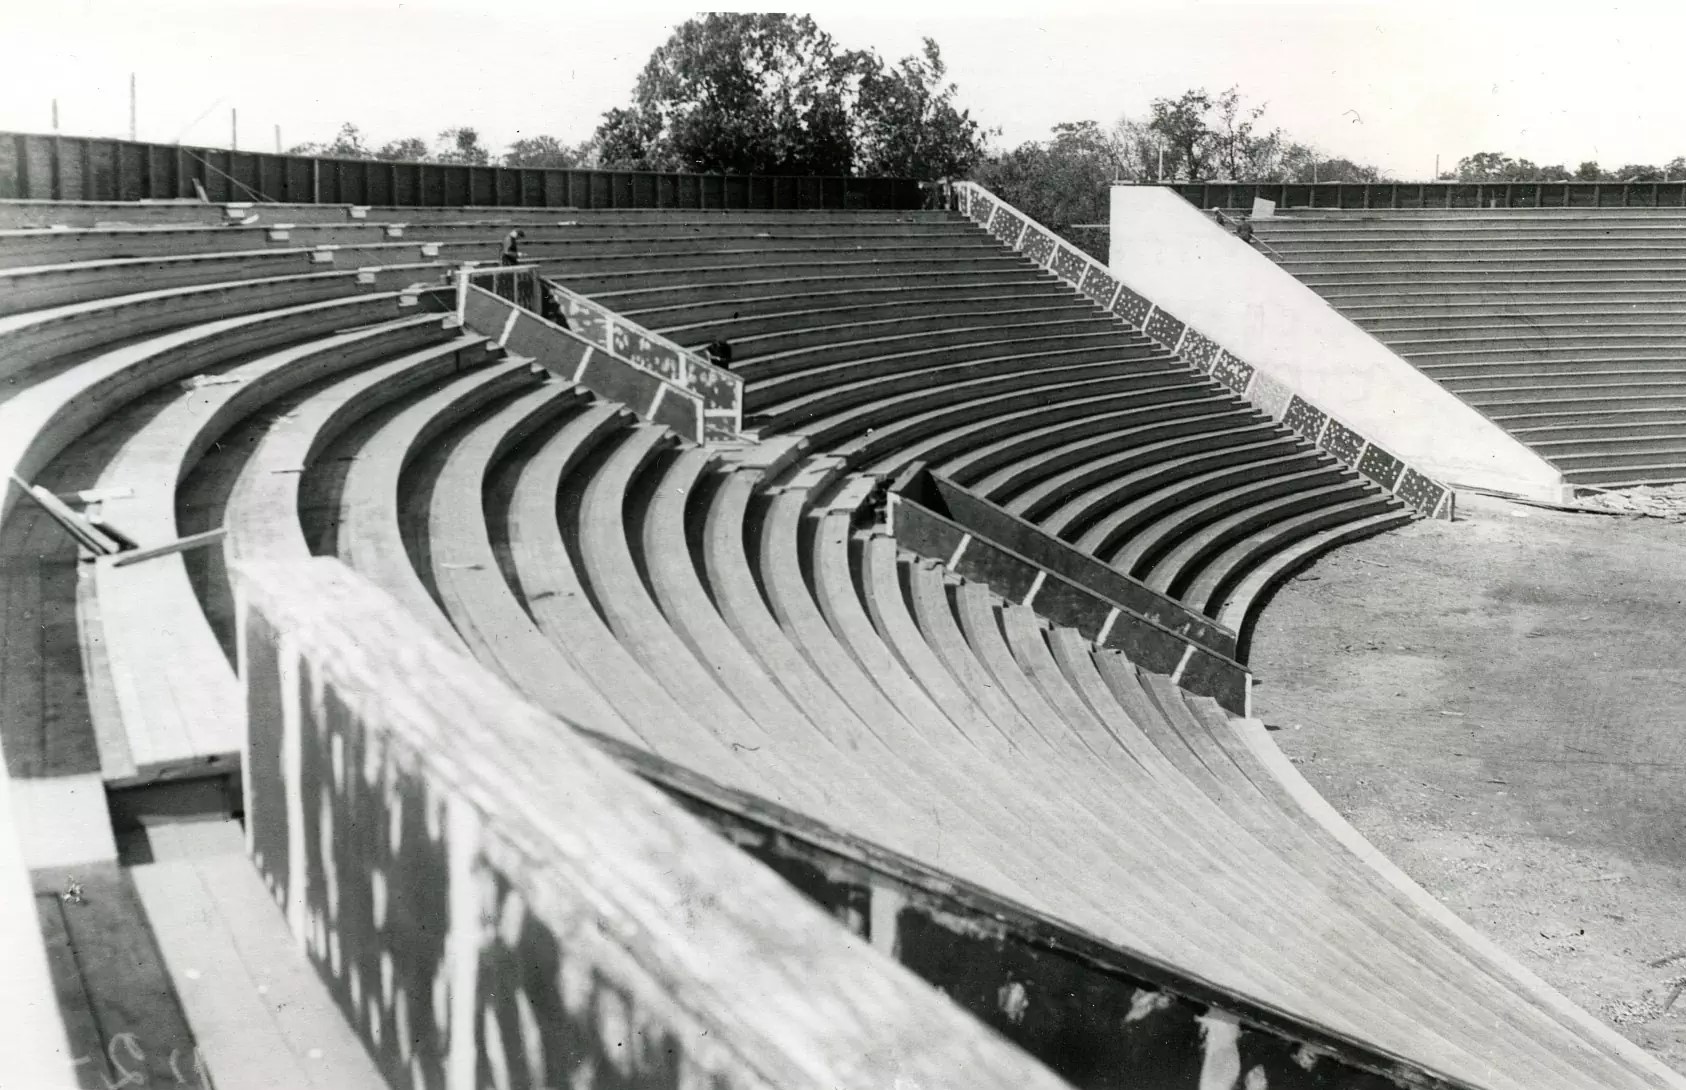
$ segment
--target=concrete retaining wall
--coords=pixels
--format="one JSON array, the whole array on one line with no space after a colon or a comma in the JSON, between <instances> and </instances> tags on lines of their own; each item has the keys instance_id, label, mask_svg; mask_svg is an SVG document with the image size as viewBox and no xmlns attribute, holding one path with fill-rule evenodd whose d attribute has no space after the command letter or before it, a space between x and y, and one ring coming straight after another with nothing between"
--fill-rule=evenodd
<instances>
[{"instance_id":1,"label":"concrete retaining wall","mask_svg":"<svg viewBox=\"0 0 1686 1090\"><path fill-rule=\"evenodd\" d=\"M1170 188L1119 186L1112 189L1110 267L1113 274L1218 345L1244 353L1248 363L1404 461L1449 484L1501 490L1554 501L1563 495L1563 475L1552 465L1352 323L1264 255L1234 237Z\"/></svg>"}]
</instances>

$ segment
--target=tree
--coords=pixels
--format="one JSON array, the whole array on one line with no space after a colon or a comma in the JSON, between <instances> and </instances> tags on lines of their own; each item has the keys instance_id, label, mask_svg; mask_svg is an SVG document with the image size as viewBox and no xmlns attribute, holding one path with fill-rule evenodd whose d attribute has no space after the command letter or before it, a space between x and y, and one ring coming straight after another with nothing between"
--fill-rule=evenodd
<instances>
[{"instance_id":1,"label":"tree","mask_svg":"<svg viewBox=\"0 0 1686 1090\"><path fill-rule=\"evenodd\" d=\"M1055 125L1052 139L1046 143L1028 142L981 165L974 174L978 181L1034 219L1100 259L1107 260L1105 233L1079 225L1105 224L1109 219L1110 184L1118 177L1121 164L1120 149L1111 136L1092 120Z\"/></svg>"},{"instance_id":2,"label":"tree","mask_svg":"<svg viewBox=\"0 0 1686 1090\"><path fill-rule=\"evenodd\" d=\"M1284 140L1280 127L1261 132L1259 122L1265 111L1265 105L1249 107L1243 106L1237 87L1233 86L1219 95L1215 103L1216 119L1211 128L1211 142L1216 166L1223 177L1232 180L1255 180L1267 177L1277 165Z\"/></svg>"},{"instance_id":3,"label":"tree","mask_svg":"<svg viewBox=\"0 0 1686 1090\"><path fill-rule=\"evenodd\" d=\"M1164 136L1148 122L1121 117L1106 136L1117 164L1119 179L1144 182L1159 180L1159 163L1169 146Z\"/></svg>"},{"instance_id":4,"label":"tree","mask_svg":"<svg viewBox=\"0 0 1686 1090\"><path fill-rule=\"evenodd\" d=\"M1665 172L1663 168L1647 164L1626 164L1607 175L1608 179L1613 181L1634 182L1659 182L1664 180Z\"/></svg>"},{"instance_id":5,"label":"tree","mask_svg":"<svg viewBox=\"0 0 1686 1090\"><path fill-rule=\"evenodd\" d=\"M598 149L602 165L607 168L634 169L668 169L665 149L657 147L662 135L662 121L655 110L646 111L630 108L616 108L607 112L592 139Z\"/></svg>"},{"instance_id":6,"label":"tree","mask_svg":"<svg viewBox=\"0 0 1686 1090\"><path fill-rule=\"evenodd\" d=\"M1158 98L1151 103L1146 129L1158 138L1155 159L1163 148L1166 179L1253 181L1284 180L1291 170L1285 167L1284 158L1293 151L1297 162L1314 161L1315 153L1291 142L1279 127L1266 127L1262 121L1267 106L1246 104L1237 86L1232 86L1214 97L1204 89L1192 89L1175 98Z\"/></svg>"},{"instance_id":7,"label":"tree","mask_svg":"<svg viewBox=\"0 0 1686 1090\"><path fill-rule=\"evenodd\" d=\"M426 161L428 157L428 149L424 140L414 137L390 141L372 154L375 159L387 161L418 162Z\"/></svg>"},{"instance_id":8,"label":"tree","mask_svg":"<svg viewBox=\"0 0 1686 1090\"><path fill-rule=\"evenodd\" d=\"M511 144L503 160L504 165L514 167L580 167L589 162L595 147L594 142L588 140L576 146L566 145L555 137L546 135L518 140Z\"/></svg>"},{"instance_id":9,"label":"tree","mask_svg":"<svg viewBox=\"0 0 1686 1090\"><path fill-rule=\"evenodd\" d=\"M927 180L965 174L984 154L984 134L968 112L955 107L956 84L945 81L947 71L936 42L927 36L921 54L903 57L894 68L887 68L875 57L864 57L856 113L859 132L855 143L862 172Z\"/></svg>"},{"instance_id":10,"label":"tree","mask_svg":"<svg viewBox=\"0 0 1686 1090\"><path fill-rule=\"evenodd\" d=\"M367 146L359 127L350 122L344 122L340 128L334 140L326 144L313 142L296 145L289 149L289 154L354 159L367 159L375 157Z\"/></svg>"},{"instance_id":11,"label":"tree","mask_svg":"<svg viewBox=\"0 0 1686 1090\"><path fill-rule=\"evenodd\" d=\"M1576 169L1574 173L1574 180L1583 181L1598 181L1604 178L1603 172L1596 161L1583 161Z\"/></svg>"},{"instance_id":12,"label":"tree","mask_svg":"<svg viewBox=\"0 0 1686 1090\"><path fill-rule=\"evenodd\" d=\"M446 129L435 138L439 149L432 157L433 161L449 164L474 165L486 165L490 160L490 152L480 144L478 130L472 127L463 126Z\"/></svg>"},{"instance_id":13,"label":"tree","mask_svg":"<svg viewBox=\"0 0 1686 1090\"><path fill-rule=\"evenodd\" d=\"M632 106L608 112L596 133L606 161L630 161L658 168L772 174L848 174L855 160L851 110L864 68L865 55L843 50L807 16L713 13L685 22L652 55L636 82Z\"/></svg>"},{"instance_id":14,"label":"tree","mask_svg":"<svg viewBox=\"0 0 1686 1090\"><path fill-rule=\"evenodd\" d=\"M1465 182L1489 181L1514 178L1517 164L1510 157L1499 152L1479 152L1460 159L1455 172L1457 180Z\"/></svg>"},{"instance_id":15,"label":"tree","mask_svg":"<svg viewBox=\"0 0 1686 1090\"><path fill-rule=\"evenodd\" d=\"M1203 89L1192 89L1177 98L1158 98L1151 103L1151 116L1147 126L1164 139L1166 152L1165 161L1167 179L1182 178L1189 181L1205 179L1207 160L1211 151L1213 132L1207 121L1207 115L1213 105L1212 97Z\"/></svg>"}]
</instances>

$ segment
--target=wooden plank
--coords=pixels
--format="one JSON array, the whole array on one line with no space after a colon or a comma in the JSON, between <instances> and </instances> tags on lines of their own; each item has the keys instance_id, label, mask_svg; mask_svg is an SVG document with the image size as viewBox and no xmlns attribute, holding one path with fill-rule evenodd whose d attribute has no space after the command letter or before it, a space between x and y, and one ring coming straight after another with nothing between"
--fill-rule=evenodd
<instances>
[{"instance_id":1,"label":"wooden plank","mask_svg":"<svg viewBox=\"0 0 1686 1090\"><path fill-rule=\"evenodd\" d=\"M59 1018L75 1080L74 1084L86 1090L101 1090L112 1085L110 1070L105 1057L105 1042L84 981L81 975L64 916L65 905L59 892L49 887L32 895L45 952L46 962Z\"/></svg>"},{"instance_id":2,"label":"wooden plank","mask_svg":"<svg viewBox=\"0 0 1686 1090\"><path fill-rule=\"evenodd\" d=\"M58 1001L50 958L61 958L64 948L61 942L50 955L47 934L40 915L13 820L16 800L10 796L10 779L0 771L0 934L7 938L5 971L0 973L0 1026L5 1026L8 1041L0 1083L53 1090L79 1085L73 1068L69 1029L86 1004L77 1004L73 993L67 1003Z\"/></svg>"},{"instance_id":3,"label":"wooden plank","mask_svg":"<svg viewBox=\"0 0 1686 1090\"><path fill-rule=\"evenodd\" d=\"M135 767L109 665L108 642L104 633L103 618L91 566L78 569L78 629L84 685L101 775L110 780L121 781L134 777Z\"/></svg>"},{"instance_id":4,"label":"wooden plank","mask_svg":"<svg viewBox=\"0 0 1686 1090\"><path fill-rule=\"evenodd\" d=\"M127 871L115 863L76 868L69 876L56 868L32 873L39 906L43 898L56 902L56 907L42 906L44 928L57 912L77 979L60 978L60 999L74 999L78 985L86 999L86 1016L97 1029L96 1053L111 1081L102 1085L178 1085L177 1073L190 1071L194 1041ZM79 884L77 896L67 900L61 896L72 878Z\"/></svg>"},{"instance_id":5,"label":"wooden plank","mask_svg":"<svg viewBox=\"0 0 1686 1090\"><path fill-rule=\"evenodd\" d=\"M221 821L155 826L149 832L154 861L132 868L135 886L193 1029L204 1067L218 1090L377 1089L385 1085L345 1018L295 945L282 916L245 854L244 834L237 822Z\"/></svg>"},{"instance_id":6,"label":"wooden plank","mask_svg":"<svg viewBox=\"0 0 1686 1090\"><path fill-rule=\"evenodd\" d=\"M218 543L226 536L226 530L220 527L198 533L187 535L159 545L129 551L113 557L110 562L116 567L123 567L148 560Z\"/></svg>"},{"instance_id":7,"label":"wooden plank","mask_svg":"<svg viewBox=\"0 0 1686 1090\"><path fill-rule=\"evenodd\" d=\"M41 725L45 766L54 776L95 772L101 768L101 756L91 716L82 656L81 634L76 613L80 571L78 564L67 556L44 558L37 570L40 600L38 613L42 694Z\"/></svg>"},{"instance_id":8,"label":"wooden plank","mask_svg":"<svg viewBox=\"0 0 1686 1090\"><path fill-rule=\"evenodd\" d=\"M39 621L39 562L26 557L7 558L0 570L0 590L4 595L4 614L0 618L0 746L4 750L8 772L15 777L43 774L47 762L41 730L42 711L41 632Z\"/></svg>"},{"instance_id":9,"label":"wooden plank","mask_svg":"<svg viewBox=\"0 0 1686 1090\"><path fill-rule=\"evenodd\" d=\"M74 776L38 776L12 780L11 788L18 841L26 864L31 870L69 868L91 863L109 863L116 860L117 852L103 783L97 771Z\"/></svg>"}]
</instances>

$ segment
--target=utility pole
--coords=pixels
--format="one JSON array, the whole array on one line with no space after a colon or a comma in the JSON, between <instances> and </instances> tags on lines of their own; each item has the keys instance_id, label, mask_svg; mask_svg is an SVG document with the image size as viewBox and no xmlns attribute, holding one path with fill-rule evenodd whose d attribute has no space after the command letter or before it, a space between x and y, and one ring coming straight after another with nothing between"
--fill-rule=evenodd
<instances>
[{"instance_id":1,"label":"utility pole","mask_svg":"<svg viewBox=\"0 0 1686 1090\"><path fill-rule=\"evenodd\" d=\"M1434 172L1433 176L1431 180L1436 181L1440 181L1440 156L1436 153Z\"/></svg>"},{"instance_id":2,"label":"utility pole","mask_svg":"<svg viewBox=\"0 0 1686 1090\"><path fill-rule=\"evenodd\" d=\"M59 117L58 100L55 96L51 101L51 118L52 128L54 132L59 132Z\"/></svg>"},{"instance_id":3,"label":"utility pole","mask_svg":"<svg viewBox=\"0 0 1686 1090\"><path fill-rule=\"evenodd\" d=\"M274 127L275 151L278 155L282 153L282 144L281 129L278 123Z\"/></svg>"},{"instance_id":4,"label":"utility pole","mask_svg":"<svg viewBox=\"0 0 1686 1090\"><path fill-rule=\"evenodd\" d=\"M129 139L132 143L137 140L137 99L136 76L132 71L129 83Z\"/></svg>"},{"instance_id":5,"label":"utility pole","mask_svg":"<svg viewBox=\"0 0 1686 1090\"><path fill-rule=\"evenodd\" d=\"M1163 184L1164 178L1164 149L1162 145L1158 150L1158 175L1157 180Z\"/></svg>"}]
</instances>

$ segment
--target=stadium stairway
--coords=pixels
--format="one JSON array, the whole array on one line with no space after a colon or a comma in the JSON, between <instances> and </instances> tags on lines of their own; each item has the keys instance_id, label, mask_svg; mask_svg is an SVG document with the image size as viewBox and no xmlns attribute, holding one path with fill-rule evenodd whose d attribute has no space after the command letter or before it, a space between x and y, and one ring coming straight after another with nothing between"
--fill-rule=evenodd
<instances>
[{"instance_id":1,"label":"stadium stairway","mask_svg":"<svg viewBox=\"0 0 1686 1090\"><path fill-rule=\"evenodd\" d=\"M1357 1055L1358 1085L1533 1088L1674 1086L1669 1077L1364 859L1247 722L908 552L862 515L872 475L924 458L1029 517L1059 518L1068 541L1092 532L1153 584L1195 599L1282 554L1245 544L1298 517L1314 521L1296 540L1367 518L1407 518L1126 328L1099 318L946 215L824 217L830 248L758 249L784 226L764 216L730 260L710 240L662 254L625 228L701 238L738 217L610 214L591 225L609 243L569 272L609 263L598 276L700 275L695 306L732 306L743 274L849 281L847 315L781 318L808 303L782 301L756 333L720 315L659 325L692 343L732 335L751 386L842 364L861 348L920 360L876 375L884 394L819 380L755 402L767 425L809 437L810 457L790 443L701 448L549 374L414 304L413 284L439 280L437 259L322 270L300 252L203 251L122 258L78 242L84 263L171 261L168 285L148 291L107 269L67 272L1 318L0 465L76 506L88 525L161 552L137 563L85 558L44 511L12 489L0 517L7 608L0 620L0 728L14 797L87 776L109 790L63 820L121 834L93 871L100 918L64 924L60 992L93 1077L124 1078L99 1029L134 1025L200 1053L219 1085L377 1086L369 1057L260 906L272 903L226 819L199 835L131 813L136 784L194 785L236 766L237 638L226 559L335 555L404 602L420 628L474 655L532 700L604 740L798 814L939 888L969 888L1215 1001L1196 1039L1239 1064L1232 1009L1274 1019L1281 1039L1326 1043L1247 1060L1272 1085L1296 1085L1323 1055ZM849 310L957 285L1013 290L960 318ZM1070 1051L1021 1038L1051 1068L1086 1086ZM202 949L220 950L221 986L188 973ZM224 547L171 549L221 526ZM146 1071L162 1083L171 1072L161 1049ZM1065 512L1066 498L1092 491L1089 509Z\"/></svg>"},{"instance_id":2,"label":"stadium stairway","mask_svg":"<svg viewBox=\"0 0 1686 1090\"><path fill-rule=\"evenodd\" d=\"M873 214L819 227L795 213L751 233L692 225L652 228L644 238L566 242L536 257L543 274L694 350L725 338L745 384L745 423L763 435L795 435L863 472L889 476L916 459L1196 609L1234 623L1249 600L1231 594L1252 570L1283 572L1330 545L1398 525L1412 517L1403 505L1120 318L1114 317L955 213Z\"/></svg>"},{"instance_id":3,"label":"stadium stairway","mask_svg":"<svg viewBox=\"0 0 1686 1090\"><path fill-rule=\"evenodd\" d=\"M1384 212L1297 211L1254 221L1256 236L1267 254L1367 331L1562 469L1569 482L1606 488L1686 479L1686 267L1686 218L1675 209L1390 211Z\"/></svg>"}]
</instances>

